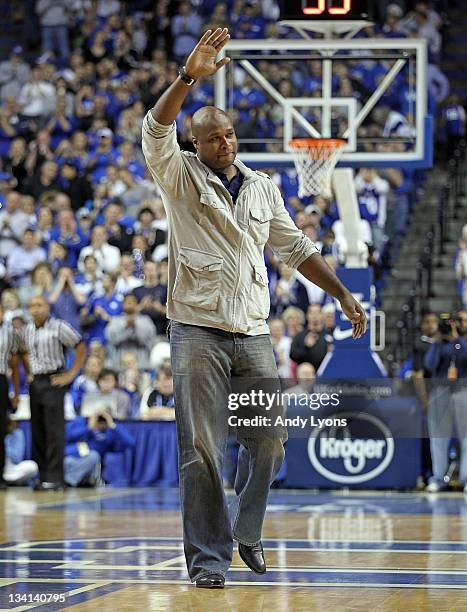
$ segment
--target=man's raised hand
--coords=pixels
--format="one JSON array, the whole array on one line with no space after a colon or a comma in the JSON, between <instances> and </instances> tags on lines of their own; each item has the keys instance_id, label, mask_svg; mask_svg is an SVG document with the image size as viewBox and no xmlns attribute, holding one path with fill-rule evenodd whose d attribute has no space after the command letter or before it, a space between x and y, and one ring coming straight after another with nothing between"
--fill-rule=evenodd
<instances>
[{"instance_id":1,"label":"man's raised hand","mask_svg":"<svg viewBox=\"0 0 467 612\"><path fill-rule=\"evenodd\" d=\"M185 69L187 74L194 79L212 75L229 62L230 58L226 57L216 63L216 57L221 50L227 43L230 37L227 28L217 28L215 31L207 30L201 38L187 60Z\"/></svg>"}]
</instances>

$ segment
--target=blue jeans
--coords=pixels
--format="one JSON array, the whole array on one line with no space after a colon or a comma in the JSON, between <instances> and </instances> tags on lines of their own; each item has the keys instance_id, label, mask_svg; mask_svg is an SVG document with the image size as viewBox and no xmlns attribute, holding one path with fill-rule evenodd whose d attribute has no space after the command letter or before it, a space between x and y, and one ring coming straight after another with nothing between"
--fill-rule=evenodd
<instances>
[{"instance_id":1,"label":"blue jeans","mask_svg":"<svg viewBox=\"0 0 467 612\"><path fill-rule=\"evenodd\" d=\"M75 487L85 478L89 477L98 478L100 474L100 456L98 452L91 449L88 454L82 457L66 456L64 459L64 479L67 484Z\"/></svg>"},{"instance_id":2,"label":"blue jeans","mask_svg":"<svg viewBox=\"0 0 467 612\"><path fill-rule=\"evenodd\" d=\"M66 63L70 54L69 37L67 26L42 26L41 30L42 34L42 52L44 53L49 52L54 53L60 64Z\"/></svg>"},{"instance_id":3,"label":"blue jeans","mask_svg":"<svg viewBox=\"0 0 467 612\"><path fill-rule=\"evenodd\" d=\"M270 485L283 462L284 454L283 444L287 435L284 429L267 431L257 435L252 428L237 429L237 439L241 443L235 485L236 498L229 510L223 488L222 469L229 431L228 418L234 414L229 408L229 397L235 377L258 377L279 389L279 379L269 335L249 336L225 332L217 329L190 325L171 321L169 330L172 362L178 443L181 506L183 522L184 548L189 576L194 581L204 575L215 573L225 575L231 563L234 539L248 545L257 543L260 539Z\"/></svg>"},{"instance_id":4,"label":"blue jeans","mask_svg":"<svg viewBox=\"0 0 467 612\"><path fill-rule=\"evenodd\" d=\"M448 386L435 386L430 394L428 408L428 422L433 470L433 478L437 481L442 483L449 466L448 450L451 436L457 435L459 439L461 448L459 478L463 485L467 485L467 394L465 388L452 392Z\"/></svg>"}]
</instances>

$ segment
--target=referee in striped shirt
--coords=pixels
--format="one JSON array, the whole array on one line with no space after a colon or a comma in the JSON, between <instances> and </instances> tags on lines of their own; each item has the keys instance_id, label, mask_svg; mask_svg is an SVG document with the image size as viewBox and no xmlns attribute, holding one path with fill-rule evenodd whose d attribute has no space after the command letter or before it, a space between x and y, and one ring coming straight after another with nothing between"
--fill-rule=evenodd
<instances>
[{"instance_id":1,"label":"referee in striped shirt","mask_svg":"<svg viewBox=\"0 0 467 612\"><path fill-rule=\"evenodd\" d=\"M63 471L65 436L64 397L68 387L77 375L85 360L86 350L80 335L66 321L51 317L49 304L43 296L33 297L29 304L29 311L33 320L22 331L22 349L29 355L27 360L30 377L30 397L33 458L38 464L41 484L35 486L36 490L62 490L64 486L64 475ZM75 348L74 362L69 370L65 370L67 348Z\"/></svg>"},{"instance_id":2,"label":"referee in striped shirt","mask_svg":"<svg viewBox=\"0 0 467 612\"><path fill-rule=\"evenodd\" d=\"M3 479L5 456L4 440L7 433L8 407L16 411L18 403L20 378L19 377L19 365L17 353L19 348L18 343L18 337L12 325L4 322L4 310L0 304L0 489L5 489L7 485ZM9 393L9 385L7 377L7 373L11 358L12 378L14 386L14 396L10 400Z\"/></svg>"}]
</instances>

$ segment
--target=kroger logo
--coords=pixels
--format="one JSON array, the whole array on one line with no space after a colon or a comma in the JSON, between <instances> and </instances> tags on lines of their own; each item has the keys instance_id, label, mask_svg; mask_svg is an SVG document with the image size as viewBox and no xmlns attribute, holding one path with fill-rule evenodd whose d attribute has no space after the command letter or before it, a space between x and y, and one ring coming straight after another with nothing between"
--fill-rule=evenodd
<instances>
[{"instance_id":1,"label":"kroger logo","mask_svg":"<svg viewBox=\"0 0 467 612\"><path fill-rule=\"evenodd\" d=\"M308 442L308 453L310 461L316 471L329 480L342 484L357 484L371 480L383 472L391 463L394 453L394 440L388 427L379 418L366 413L347 412L336 415L339 419L347 417L347 427L314 428ZM357 429L360 421L364 421L365 432L374 431L373 438L366 433L364 438L359 438L352 435L350 428ZM369 461L373 467L369 469Z\"/></svg>"}]
</instances>

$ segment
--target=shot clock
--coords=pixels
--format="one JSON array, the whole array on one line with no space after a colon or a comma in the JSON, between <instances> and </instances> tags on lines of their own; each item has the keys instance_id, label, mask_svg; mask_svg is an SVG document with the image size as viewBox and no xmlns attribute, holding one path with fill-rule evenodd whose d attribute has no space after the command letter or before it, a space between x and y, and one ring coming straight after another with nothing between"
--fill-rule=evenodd
<instances>
[{"instance_id":1,"label":"shot clock","mask_svg":"<svg viewBox=\"0 0 467 612\"><path fill-rule=\"evenodd\" d=\"M280 20L305 20L348 21L352 21L371 20L372 14L372 4L371 0L280 0Z\"/></svg>"}]
</instances>

